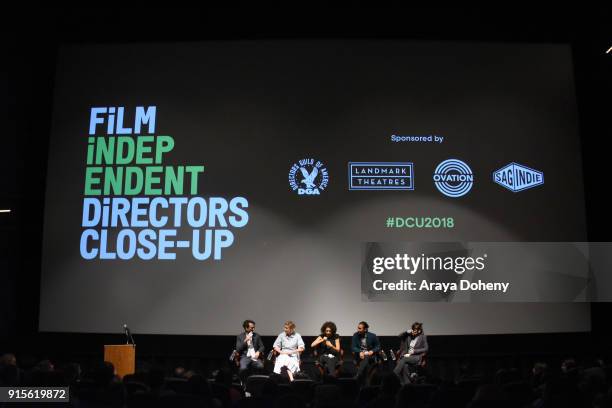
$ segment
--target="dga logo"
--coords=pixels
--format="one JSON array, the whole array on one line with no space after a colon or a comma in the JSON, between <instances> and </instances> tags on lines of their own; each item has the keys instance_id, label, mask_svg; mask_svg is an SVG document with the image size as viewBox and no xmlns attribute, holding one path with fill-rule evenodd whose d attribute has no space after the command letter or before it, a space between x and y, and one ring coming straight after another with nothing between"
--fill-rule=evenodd
<instances>
[{"instance_id":1,"label":"dga logo","mask_svg":"<svg viewBox=\"0 0 612 408\"><path fill-rule=\"evenodd\" d=\"M540 185L544 184L544 176L543 172L532 169L523 165L512 162L493 173L493 181L513 192L518 192Z\"/></svg>"},{"instance_id":2,"label":"dga logo","mask_svg":"<svg viewBox=\"0 0 612 408\"><path fill-rule=\"evenodd\" d=\"M466 163L456 159L449 159L440 163L435 169L433 177L434 183L438 190L445 195L451 197L459 197L468 193L472 187L474 179L472 171Z\"/></svg>"},{"instance_id":3,"label":"dga logo","mask_svg":"<svg viewBox=\"0 0 612 408\"><path fill-rule=\"evenodd\" d=\"M300 160L299 162L292 165L289 172L289 184L292 190L296 192L299 195L318 195L327 187L329 180L328 172L324 164L320 161L316 161L313 159L309 158Z\"/></svg>"},{"instance_id":4,"label":"dga logo","mask_svg":"<svg viewBox=\"0 0 612 408\"><path fill-rule=\"evenodd\" d=\"M414 174L413 163L407 162L349 162L349 190L414 190Z\"/></svg>"}]
</instances>

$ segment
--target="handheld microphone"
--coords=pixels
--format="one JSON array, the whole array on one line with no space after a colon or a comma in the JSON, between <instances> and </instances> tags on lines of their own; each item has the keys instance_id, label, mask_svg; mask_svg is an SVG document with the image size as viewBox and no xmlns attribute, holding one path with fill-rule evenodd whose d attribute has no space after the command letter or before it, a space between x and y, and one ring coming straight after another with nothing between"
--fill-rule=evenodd
<instances>
[{"instance_id":1,"label":"handheld microphone","mask_svg":"<svg viewBox=\"0 0 612 408\"><path fill-rule=\"evenodd\" d=\"M272 360L274 350L273 349L271 350L270 351L267 356L267 360L270 361Z\"/></svg>"},{"instance_id":2,"label":"handheld microphone","mask_svg":"<svg viewBox=\"0 0 612 408\"><path fill-rule=\"evenodd\" d=\"M235 358L238 353L236 350L233 350L229 358L230 361L234 361Z\"/></svg>"},{"instance_id":3,"label":"handheld microphone","mask_svg":"<svg viewBox=\"0 0 612 408\"><path fill-rule=\"evenodd\" d=\"M393 350L394 349L390 349L390 352L392 361L396 361L396 355Z\"/></svg>"},{"instance_id":4,"label":"handheld microphone","mask_svg":"<svg viewBox=\"0 0 612 408\"><path fill-rule=\"evenodd\" d=\"M383 361L387 361L388 359L386 352L382 349L381 350L381 354Z\"/></svg>"}]
</instances>

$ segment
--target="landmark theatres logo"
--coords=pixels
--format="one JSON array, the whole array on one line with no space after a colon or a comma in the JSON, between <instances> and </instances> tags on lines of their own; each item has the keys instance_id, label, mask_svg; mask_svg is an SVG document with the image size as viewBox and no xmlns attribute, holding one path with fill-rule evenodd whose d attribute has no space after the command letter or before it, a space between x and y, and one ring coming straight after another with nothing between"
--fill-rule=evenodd
<instances>
[{"instance_id":1,"label":"landmark theatres logo","mask_svg":"<svg viewBox=\"0 0 612 408\"><path fill-rule=\"evenodd\" d=\"M349 190L414 190L414 170L413 163L407 162L349 162Z\"/></svg>"},{"instance_id":2,"label":"landmark theatres logo","mask_svg":"<svg viewBox=\"0 0 612 408\"><path fill-rule=\"evenodd\" d=\"M321 191L325 190L329 182L329 174L323 162L310 158L306 158L300 160L292 165L289 171L289 177L288 177L290 188L299 195L320 195Z\"/></svg>"},{"instance_id":3,"label":"landmark theatres logo","mask_svg":"<svg viewBox=\"0 0 612 408\"><path fill-rule=\"evenodd\" d=\"M472 187L474 179L472 171L468 165L462 161L455 159L449 159L440 163L435 169L433 177L434 183L438 190L445 195L454 198L462 196L468 193Z\"/></svg>"}]
</instances>

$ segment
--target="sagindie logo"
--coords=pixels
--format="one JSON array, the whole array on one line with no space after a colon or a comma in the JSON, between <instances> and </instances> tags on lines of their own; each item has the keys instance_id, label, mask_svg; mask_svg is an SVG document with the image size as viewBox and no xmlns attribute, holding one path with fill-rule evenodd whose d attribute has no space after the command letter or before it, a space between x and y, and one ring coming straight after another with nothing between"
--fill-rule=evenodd
<instances>
[{"instance_id":1,"label":"sagindie logo","mask_svg":"<svg viewBox=\"0 0 612 408\"><path fill-rule=\"evenodd\" d=\"M543 172L529 168L529 167L513 162L494 172L493 177L494 182L513 192L518 192L537 186L544 184L544 176Z\"/></svg>"},{"instance_id":2,"label":"sagindie logo","mask_svg":"<svg viewBox=\"0 0 612 408\"><path fill-rule=\"evenodd\" d=\"M321 191L325 190L328 184L329 180L328 172L323 162L315 160L311 158L306 158L300 160L292 165L289 171L289 184L291 189L299 195L320 195Z\"/></svg>"},{"instance_id":3,"label":"sagindie logo","mask_svg":"<svg viewBox=\"0 0 612 408\"><path fill-rule=\"evenodd\" d=\"M454 198L462 196L466 194L471 190L474 180L472 171L468 165L462 161L455 159L449 159L440 163L435 169L433 177L434 183L438 190L445 195Z\"/></svg>"}]
</instances>

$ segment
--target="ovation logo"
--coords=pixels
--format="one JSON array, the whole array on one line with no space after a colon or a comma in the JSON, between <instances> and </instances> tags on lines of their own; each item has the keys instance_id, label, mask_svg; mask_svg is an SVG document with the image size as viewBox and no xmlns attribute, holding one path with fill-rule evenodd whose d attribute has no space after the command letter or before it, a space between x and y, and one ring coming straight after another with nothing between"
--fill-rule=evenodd
<instances>
[{"instance_id":1,"label":"ovation logo","mask_svg":"<svg viewBox=\"0 0 612 408\"><path fill-rule=\"evenodd\" d=\"M472 171L468 165L462 161L455 159L449 159L440 163L435 169L433 177L434 183L438 190L446 196L455 198L460 197L468 193L471 189L474 181L474 177Z\"/></svg>"}]
</instances>

